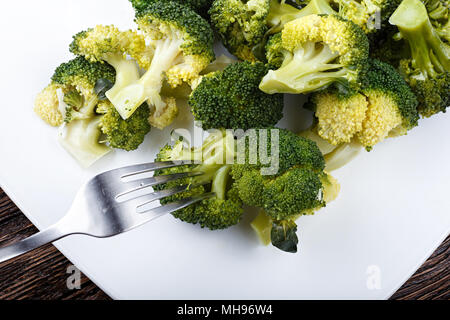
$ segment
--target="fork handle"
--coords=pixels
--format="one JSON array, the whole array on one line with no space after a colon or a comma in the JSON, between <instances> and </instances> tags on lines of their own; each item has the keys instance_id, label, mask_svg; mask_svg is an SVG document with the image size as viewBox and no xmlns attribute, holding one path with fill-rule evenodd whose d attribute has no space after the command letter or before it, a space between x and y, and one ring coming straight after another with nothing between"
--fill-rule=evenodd
<instances>
[{"instance_id":1,"label":"fork handle","mask_svg":"<svg viewBox=\"0 0 450 320\"><path fill-rule=\"evenodd\" d=\"M39 232L25 239L11 245L1 248L0 249L0 263L4 262L8 260L19 256L28 252L44 245L60 239L68 235L67 233L64 233L55 225L41 232Z\"/></svg>"}]
</instances>

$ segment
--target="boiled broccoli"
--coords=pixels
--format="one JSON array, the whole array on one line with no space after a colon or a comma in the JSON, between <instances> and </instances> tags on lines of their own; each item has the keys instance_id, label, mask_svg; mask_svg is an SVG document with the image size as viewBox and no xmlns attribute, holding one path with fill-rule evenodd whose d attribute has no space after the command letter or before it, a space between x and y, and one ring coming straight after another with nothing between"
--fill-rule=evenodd
<instances>
[{"instance_id":1,"label":"boiled broccoli","mask_svg":"<svg viewBox=\"0 0 450 320\"><path fill-rule=\"evenodd\" d=\"M186 5L190 7L195 11L201 15L203 16L207 16L207 12L209 8L212 4L213 0L130 0L131 4L133 5L134 9L138 11L142 11L145 10L148 5L155 2L164 1L172 1L177 2L183 5Z\"/></svg>"},{"instance_id":2,"label":"boiled broccoli","mask_svg":"<svg viewBox=\"0 0 450 320\"><path fill-rule=\"evenodd\" d=\"M256 130L255 134L242 137L238 140L238 144L245 145L245 161L239 161L232 169L231 174L237 188L239 196L246 205L262 208L267 216L274 225L272 243L281 249L291 252L296 252L295 233L290 233L289 240L279 236L280 229L286 231L285 227L289 225L289 230L293 230L295 221L299 216L313 213L326 205L326 200L335 198L328 194L324 196L324 185L334 184L334 190L339 189L335 180L324 171L325 163L323 156L316 144L287 130L281 129L274 130ZM268 167L260 161L263 153L278 160L278 170L268 173L260 170ZM260 143L263 131L267 135L266 146ZM251 160L255 153L261 155L257 162ZM289 242L289 251L283 244L285 240ZM252 146L258 146L257 150L252 150Z\"/></svg>"},{"instance_id":3,"label":"boiled broccoli","mask_svg":"<svg viewBox=\"0 0 450 320\"><path fill-rule=\"evenodd\" d=\"M146 103L142 104L131 117L124 121L114 107L109 101L105 100L100 102L96 110L97 113L103 115L99 125L102 132L105 136L104 141L109 147L131 151L137 149L143 142L146 135L150 132L151 128L148 119L150 115L150 110Z\"/></svg>"},{"instance_id":4,"label":"boiled broccoli","mask_svg":"<svg viewBox=\"0 0 450 320\"><path fill-rule=\"evenodd\" d=\"M157 190L186 186L186 191L162 200L162 204L168 203L189 197L201 195L210 192L214 192L215 196L183 209L176 211L173 215L177 218L189 223L196 224L214 230L227 228L238 223L243 215L243 206L230 174L232 165L226 163L229 155L233 160L235 149L234 137L219 130L208 137L200 148L192 149L187 149L181 141L176 142L174 146L166 146L159 153L156 160L161 161L188 160L194 164L156 171L155 176L184 172L204 173L199 176L181 179L157 186Z\"/></svg>"},{"instance_id":5,"label":"boiled broccoli","mask_svg":"<svg viewBox=\"0 0 450 320\"><path fill-rule=\"evenodd\" d=\"M263 48L269 36L281 31L286 23L313 14L320 14L337 15L356 24L363 29L367 34L376 30L375 15L381 12L381 23L386 20L398 4L399 0L362 1L358 0L314 0L301 2L307 5L302 8L294 3L283 0L255 0L251 1L233 0L215 0L209 12L212 24L220 36L222 41L229 51L240 59L249 61L264 60Z\"/></svg>"},{"instance_id":6,"label":"boiled broccoli","mask_svg":"<svg viewBox=\"0 0 450 320\"><path fill-rule=\"evenodd\" d=\"M339 145L345 143L349 143L356 138L361 145L369 149L389 136L395 136L403 134L418 124L417 99L409 87L398 72L392 66L371 58L363 86L359 91L341 92L336 88L332 88L312 94L308 106L314 110L318 121L316 130L318 135L333 145Z\"/></svg>"},{"instance_id":7,"label":"boiled broccoli","mask_svg":"<svg viewBox=\"0 0 450 320\"><path fill-rule=\"evenodd\" d=\"M98 26L76 34L70 46L70 51L75 54L83 56L88 60L94 62L106 62L114 67L117 75L115 84L105 95L113 102L120 90L139 78L139 71L138 67L134 61L127 59L127 55L133 57L139 64L143 68L150 64L152 53L151 47L146 46L144 37L131 30L123 32L114 26L108 26L98 25Z\"/></svg>"},{"instance_id":8,"label":"boiled broccoli","mask_svg":"<svg viewBox=\"0 0 450 320\"><path fill-rule=\"evenodd\" d=\"M449 7L437 0L425 1L426 5L419 0L404 0L392 15L389 22L399 28L399 37L405 41L409 48L409 56L399 62L400 71L415 93L419 102L418 108L421 115L428 117L440 112L444 112L450 103L450 67L449 24L448 19Z\"/></svg>"},{"instance_id":9,"label":"boiled broccoli","mask_svg":"<svg viewBox=\"0 0 450 320\"><path fill-rule=\"evenodd\" d=\"M51 79L51 83L37 96L35 103L35 111L44 121L53 126L60 126L65 122L69 122L78 118L89 118L94 112L94 110L99 101L95 88L98 81L101 80L114 83L115 79L115 70L108 64L104 64L97 62L90 62L82 57L78 57L57 67Z\"/></svg>"},{"instance_id":10,"label":"boiled broccoli","mask_svg":"<svg viewBox=\"0 0 450 320\"><path fill-rule=\"evenodd\" d=\"M150 66L142 77L121 90L111 101L124 119L130 117L137 108L146 100L151 109L150 123L154 126L161 129L167 126L174 120L178 111L174 97L163 98L160 92L166 76L167 81L172 87L176 87L185 82L189 83L195 80L203 69L207 67L210 62L214 60L213 43L213 33L208 23L201 17L189 8L170 1L150 3L143 11L137 11L136 21L140 29L146 36L150 46L154 47L154 53Z\"/></svg>"},{"instance_id":11,"label":"boiled broccoli","mask_svg":"<svg viewBox=\"0 0 450 320\"><path fill-rule=\"evenodd\" d=\"M52 126L61 126L60 137L60 142L68 152L72 154L81 165L87 167L110 151L110 147L128 150L136 149L142 142L144 137L150 130L148 122L149 112L148 107L140 108L136 116L123 121L104 95L108 89L112 87L116 76L114 68L107 63L91 62L80 56L70 61L62 64L54 71L51 84L37 96L35 110L40 117Z\"/></svg>"},{"instance_id":12,"label":"boiled broccoli","mask_svg":"<svg viewBox=\"0 0 450 320\"><path fill-rule=\"evenodd\" d=\"M189 104L196 120L201 122L202 128L206 130L214 128L237 129L241 129L245 130L257 127L266 127L275 125L282 117L283 105L284 107L282 94L270 95L266 94L259 90L258 86L261 80L268 70L262 63L256 63L242 62L229 65L222 71L218 71L207 75L203 77L200 83L192 93L189 100Z\"/></svg>"},{"instance_id":13,"label":"boiled broccoli","mask_svg":"<svg viewBox=\"0 0 450 320\"><path fill-rule=\"evenodd\" d=\"M334 83L338 83L344 87L359 87L361 83L361 78L364 73L368 56L368 40L362 29L353 23L333 15L309 15L286 24L280 36L271 41L272 45L277 45L276 52L281 52L282 64L277 70L270 70L260 83L260 89L268 94L279 93L307 93L321 89ZM273 51L269 50L269 60L273 63L274 58L270 56ZM277 55L277 64L281 59Z\"/></svg>"}]
</instances>

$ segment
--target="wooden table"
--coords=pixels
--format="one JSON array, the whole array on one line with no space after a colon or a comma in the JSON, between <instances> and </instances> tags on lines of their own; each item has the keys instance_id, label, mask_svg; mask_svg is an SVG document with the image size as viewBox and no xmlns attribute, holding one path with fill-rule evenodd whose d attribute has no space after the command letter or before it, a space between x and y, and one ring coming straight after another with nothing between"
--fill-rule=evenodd
<instances>
[{"instance_id":1,"label":"wooden table","mask_svg":"<svg viewBox=\"0 0 450 320\"><path fill-rule=\"evenodd\" d=\"M67 269L71 264L54 246L48 245L23 256L0 265L0 299L108 299L110 298L83 275L80 290L68 290L66 282L69 276ZM423 266L393 295L392 299L441 299L450 300L450 237L448 237ZM35 233L37 229L32 225L0 188L0 246L14 242Z\"/></svg>"}]
</instances>

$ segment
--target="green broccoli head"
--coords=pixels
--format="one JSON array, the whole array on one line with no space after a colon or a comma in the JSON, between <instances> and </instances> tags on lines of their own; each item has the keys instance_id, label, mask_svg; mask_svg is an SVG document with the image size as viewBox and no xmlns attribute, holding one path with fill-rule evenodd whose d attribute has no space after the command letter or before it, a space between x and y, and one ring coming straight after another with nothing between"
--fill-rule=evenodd
<instances>
[{"instance_id":1,"label":"green broccoli head","mask_svg":"<svg viewBox=\"0 0 450 320\"><path fill-rule=\"evenodd\" d=\"M388 104L388 100L392 104L401 116L402 120L401 126L406 130L408 130L418 125L419 116L417 110L417 100L414 94L399 73L390 65L375 59L369 59L369 68L367 73L362 91L369 99L369 104L379 104L370 99L375 96L379 97L383 96L383 100L386 99L385 104ZM378 103L381 104L382 100Z\"/></svg>"},{"instance_id":2,"label":"green broccoli head","mask_svg":"<svg viewBox=\"0 0 450 320\"><path fill-rule=\"evenodd\" d=\"M410 55L408 46L400 39L398 39L398 31L397 27L389 24L377 32L369 35L369 41L370 45L369 56L374 59L376 59L389 64L397 68L398 68L401 60L406 58Z\"/></svg>"},{"instance_id":3,"label":"green broccoli head","mask_svg":"<svg viewBox=\"0 0 450 320\"><path fill-rule=\"evenodd\" d=\"M227 228L236 224L240 221L243 213L243 206L233 182L231 175L231 165L226 164L227 153L234 157L235 145L234 138L222 132L218 132L207 138L201 147L194 149L187 149L180 140L172 146L167 146L161 149L156 161L165 161L184 160L193 161L202 163L180 166L155 172L156 176L185 172L202 172L202 175L178 180L157 186L157 191L186 185L186 191L164 199L160 202L164 204L214 191L215 196L183 209L176 211L173 215L183 221L194 224L214 230Z\"/></svg>"},{"instance_id":4,"label":"green broccoli head","mask_svg":"<svg viewBox=\"0 0 450 320\"><path fill-rule=\"evenodd\" d=\"M423 116L428 117L433 115L441 111L445 111L449 104L450 54L450 47L448 43L448 17L449 7L436 0L430 1L423 3L419 0L404 0L392 15L389 21L399 29L399 36L406 42L409 49L409 57L400 61L399 66L401 72L417 96L419 103L418 109Z\"/></svg>"},{"instance_id":5,"label":"green broccoli head","mask_svg":"<svg viewBox=\"0 0 450 320\"><path fill-rule=\"evenodd\" d=\"M161 1L172 1L177 2L183 5L186 5L190 7L195 11L203 16L206 16L209 8L212 4L213 0L130 0L131 3L136 11L144 11L149 4Z\"/></svg>"},{"instance_id":6,"label":"green broccoli head","mask_svg":"<svg viewBox=\"0 0 450 320\"><path fill-rule=\"evenodd\" d=\"M323 171L325 166L324 158L316 144L310 140L298 136L288 130L276 129L275 131L269 130L257 130L257 134L244 137L246 145L246 159L244 163L234 165L232 169L232 175L242 200L246 205L261 207L273 220L280 220L293 219L299 215L308 213L326 205L321 195L322 189L322 178L327 176ZM263 131L269 137L265 152L271 155L275 142L278 149L278 172L268 175L263 175L261 169L266 166L259 161L253 165L251 158L255 152L261 153L264 146L257 144ZM251 145L258 145L258 151L251 151Z\"/></svg>"},{"instance_id":7,"label":"green broccoli head","mask_svg":"<svg viewBox=\"0 0 450 320\"><path fill-rule=\"evenodd\" d=\"M279 32L270 37L267 42L265 50L266 52L266 58L270 69L276 69L280 68L285 60L287 61L292 58L292 53L284 49L282 41L282 36L281 32Z\"/></svg>"},{"instance_id":8,"label":"green broccoli head","mask_svg":"<svg viewBox=\"0 0 450 320\"><path fill-rule=\"evenodd\" d=\"M266 25L266 20L269 10L270 0L255 0L251 1L233 0L215 0L209 12L211 20L213 26L220 36L223 43L232 54L243 60L255 61L256 59L252 52L253 47L260 43L268 29Z\"/></svg>"},{"instance_id":9,"label":"green broccoli head","mask_svg":"<svg viewBox=\"0 0 450 320\"><path fill-rule=\"evenodd\" d=\"M217 31L228 50L242 60L256 61L265 59L261 53L270 35L281 32L286 24L294 20L313 14L337 15L356 24L366 33L376 32L378 27L376 16L380 16L382 26L401 1L399 0L320 0L293 1L277 0L256 0L252 1L232 0L215 0L209 12L211 16L212 25Z\"/></svg>"},{"instance_id":10,"label":"green broccoli head","mask_svg":"<svg viewBox=\"0 0 450 320\"><path fill-rule=\"evenodd\" d=\"M260 83L260 89L268 94L279 93L307 93L321 89L334 83L338 83L345 87L359 87L361 83L361 78L365 71L369 45L368 40L362 29L353 23L333 15L310 15L290 22L285 25L281 35L282 48L288 52L280 68L276 70L270 70Z\"/></svg>"},{"instance_id":11,"label":"green broccoli head","mask_svg":"<svg viewBox=\"0 0 450 320\"><path fill-rule=\"evenodd\" d=\"M149 46L153 47L153 54L151 63L144 75L124 88L114 97L110 99L124 119L130 117L141 104L147 101L151 109L150 123L154 126L161 129L171 124L177 114L177 108L174 97L161 97L161 90L165 79L174 88L185 82L190 83L198 78L200 72L208 66L210 62L214 60L213 43L213 33L207 21L188 7L172 1L152 2L143 10L136 13L136 21L139 27L147 37Z\"/></svg>"},{"instance_id":12,"label":"green broccoli head","mask_svg":"<svg viewBox=\"0 0 450 320\"><path fill-rule=\"evenodd\" d=\"M96 62L91 62L82 57L77 57L68 62L64 63L57 67L51 79L51 84L42 91L37 97L35 103L35 112L45 121L51 125L58 126L65 122L69 122L78 118L88 118L94 113L94 109L98 102L99 98L95 90L96 85L99 80L102 80L114 83L115 79L115 70L109 64ZM61 110L62 102L65 104L65 110Z\"/></svg>"},{"instance_id":13,"label":"green broccoli head","mask_svg":"<svg viewBox=\"0 0 450 320\"><path fill-rule=\"evenodd\" d=\"M151 128L148 119L150 115L150 111L148 107L145 103L140 107L136 111L131 117L124 121L111 103L105 100L106 101L101 101L97 107L96 112L102 115L100 123L100 128L105 137L104 142L109 146L113 148L129 151L135 150L141 145L144 140L145 136L149 133Z\"/></svg>"},{"instance_id":14,"label":"green broccoli head","mask_svg":"<svg viewBox=\"0 0 450 320\"><path fill-rule=\"evenodd\" d=\"M258 87L261 80L268 71L267 67L261 63L256 63L242 62L228 65L223 71L215 72L204 77L198 86L192 93L189 100L189 104L196 120L201 122L203 129L221 128L232 129L241 129L245 130L257 127L266 127L275 125L282 117L283 105L283 96L279 94L269 95L260 91Z\"/></svg>"}]
</instances>

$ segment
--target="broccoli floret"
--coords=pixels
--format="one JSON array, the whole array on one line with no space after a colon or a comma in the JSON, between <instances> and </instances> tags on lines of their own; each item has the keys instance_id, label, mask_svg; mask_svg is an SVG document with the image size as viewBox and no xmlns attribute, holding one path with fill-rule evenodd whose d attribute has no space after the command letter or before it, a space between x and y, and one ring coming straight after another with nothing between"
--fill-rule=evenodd
<instances>
[{"instance_id":1,"label":"broccoli floret","mask_svg":"<svg viewBox=\"0 0 450 320\"><path fill-rule=\"evenodd\" d=\"M254 61L256 60L252 52L253 47L259 44L262 40L268 29L266 22L269 11L269 6L270 0L254 0L250 1L234 0L215 0L209 12L211 23L220 36L222 41L228 50L234 55L243 60Z\"/></svg>"},{"instance_id":2,"label":"broccoli floret","mask_svg":"<svg viewBox=\"0 0 450 320\"><path fill-rule=\"evenodd\" d=\"M260 89L268 94L279 93L306 93L323 88L333 83L338 83L345 87L359 87L360 79L365 70L368 53L368 40L362 29L353 23L332 15L309 15L286 24L281 35L282 47L291 54L286 54L281 67L276 70L270 70L260 83Z\"/></svg>"},{"instance_id":3,"label":"broccoli floret","mask_svg":"<svg viewBox=\"0 0 450 320\"><path fill-rule=\"evenodd\" d=\"M287 130L277 128L278 136L278 171L270 175L261 175L261 168L265 166L260 161L256 164L250 164L251 145L258 146L258 154L272 154L272 145L275 139L272 132L268 129L267 150L259 150L263 146L258 144L261 130L257 130L257 135L241 138L246 140L248 152L245 163L233 165L232 174L239 191L239 195L246 205L262 207L270 217L276 220L284 220L304 213L309 210L321 207L325 205L320 193L322 187L321 178L324 174L323 171L325 164L323 156L315 143L307 139L298 136Z\"/></svg>"},{"instance_id":4,"label":"broccoli floret","mask_svg":"<svg viewBox=\"0 0 450 320\"><path fill-rule=\"evenodd\" d=\"M427 2L427 7L419 0L404 0L390 18L390 23L398 27L401 38L405 40L409 48L409 58L400 61L400 71L416 94L419 101L418 109L421 115L428 117L442 111L444 112L448 106L450 101L449 97L450 79L450 47L448 43L448 6L441 5L437 0Z\"/></svg>"},{"instance_id":5,"label":"broccoli floret","mask_svg":"<svg viewBox=\"0 0 450 320\"><path fill-rule=\"evenodd\" d=\"M389 24L377 32L372 34L368 36L370 45L369 56L374 59L376 59L389 64L397 68L401 60L407 58L409 54L409 49L407 45L400 39L398 39L398 28Z\"/></svg>"},{"instance_id":6,"label":"broccoli floret","mask_svg":"<svg viewBox=\"0 0 450 320\"><path fill-rule=\"evenodd\" d=\"M190 7L195 11L201 15L203 16L207 16L207 12L209 8L212 4L213 0L130 0L131 3L136 11L144 11L149 4L161 1L174 1L179 3L183 5L186 5Z\"/></svg>"},{"instance_id":7,"label":"broccoli floret","mask_svg":"<svg viewBox=\"0 0 450 320\"><path fill-rule=\"evenodd\" d=\"M224 132L217 132L208 137L201 147L192 150L185 147L182 141L176 142L174 146L167 146L162 149L157 157L156 161L163 161L186 160L202 163L176 167L155 172L156 176L185 172L202 172L202 175L178 180L157 186L157 190L169 189L175 187L186 186L186 191L162 200L162 204L168 203L189 197L200 195L214 191L215 196L183 209L176 211L173 215L180 220L214 230L227 228L236 224L240 221L243 211L242 202L234 185L230 173L231 167L226 160L229 155L234 156L235 148L234 138Z\"/></svg>"},{"instance_id":8,"label":"broccoli floret","mask_svg":"<svg viewBox=\"0 0 450 320\"><path fill-rule=\"evenodd\" d=\"M283 113L283 95L279 94L273 95L264 94L258 87L261 80L268 70L262 63L256 63L242 62L229 65L222 71L218 71L205 76L197 87L192 93L189 100L189 104L196 120L201 122L202 128L206 130L214 128L239 129L245 130L257 127L266 127L275 125L282 117Z\"/></svg>"},{"instance_id":9,"label":"broccoli floret","mask_svg":"<svg viewBox=\"0 0 450 320\"><path fill-rule=\"evenodd\" d=\"M152 54L151 48L146 46L144 37L131 30L123 32L114 26L107 26L99 25L95 27L79 33L73 37L73 41L70 46L70 51L75 54L83 56L88 60L94 62L106 62L115 68L117 76L115 85L105 94L113 102L120 90L139 78L139 72L138 67L133 60L128 60L126 55L129 55L138 61L139 65L144 68L149 65Z\"/></svg>"},{"instance_id":10,"label":"broccoli floret","mask_svg":"<svg viewBox=\"0 0 450 320\"><path fill-rule=\"evenodd\" d=\"M87 167L115 148L130 150L136 149L142 142L145 136L150 130L150 125L148 124L149 108L144 104L134 116L127 120L123 120L105 96L105 92L115 83L116 74L114 68L107 63L87 61L84 57L80 56L70 61L62 64L55 70L51 84L38 95L35 109L39 116L52 125L57 126L62 125L59 140L62 145L82 166Z\"/></svg>"},{"instance_id":11,"label":"broccoli floret","mask_svg":"<svg viewBox=\"0 0 450 320\"><path fill-rule=\"evenodd\" d=\"M142 103L147 102L151 109L150 123L154 126L161 129L169 125L175 118L178 110L174 98L170 97L166 99L161 96L161 89L166 76L168 83L174 88L185 82L190 83L196 79L201 71L208 66L210 62L214 60L213 43L213 33L207 21L189 8L174 2L167 1L151 3L142 11L137 11L136 22L147 37L150 46L154 48L153 58L147 72L139 79L121 90L111 101L124 119L129 118Z\"/></svg>"},{"instance_id":12,"label":"broccoli floret","mask_svg":"<svg viewBox=\"0 0 450 320\"><path fill-rule=\"evenodd\" d=\"M242 137L246 147L245 162L234 165L232 169L232 175L240 197L245 204L262 208L269 219L271 227L263 228L266 235L269 228L273 229L271 243L283 250L284 246L281 245L281 239L272 227L276 226L291 225L301 215L310 214L326 205L326 200L333 200L332 196L324 196L324 186L331 183L338 184L324 170L325 162L322 154L316 144L312 141L299 136L287 130L281 129L267 130L267 146L258 144L263 130L256 130L256 134ZM273 157L272 150L276 150L279 167L277 171L268 175L263 175L261 169L266 166L258 159L257 164L252 164L251 156L255 153L262 154L266 153ZM259 229L264 223L260 221L255 223L260 226L254 228ZM252 146L258 146L257 150L252 150ZM288 252L295 252L292 247ZM243 142L238 139L238 145ZM274 143L278 148L273 149ZM264 152L262 148L267 148Z\"/></svg>"},{"instance_id":13,"label":"broccoli floret","mask_svg":"<svg viewBox=\"0 0 450 320\"><path fill-rule=\"evenodd\" d=\"M396 136L404 133L416 126L418 121L417 100L414 94L398 72L392 66L371 58L363 86L360 90L342 93L333 87L323 91L312 94L308 105L314 110L318 119L317 130L318 135L333 145L338 145L344 143L349 143L356 137L361 145L369 149L389 136Z\"/></svg>"},{"instance_id":14,"label":"broccoli floret","mask_svg":"<svg viewBox=\"0 0 450 320\"><path fill-rule=\"evenodd\" d=\"M284 48L282 42L282 36L281 32L279 32L270 37L267 42L265 50L267 62L270 69L276 69L280 68L285 60L290 60L292 57L292 53L285 49Z\"/></svg>"},{"instance_id":15,"label":"broccoli floret","mask_svg":"<svg viewBox=\"0 0 450 320\"><path fill-rule=\"evenodd\" d=\"M286 23L313 14L320 14L337 15L358 25L367 33L371 33L377 30L375 15L380 13L382 25L399 4L399 0L380 0L376 1L366 0L320 0L302 1L302 5L307 4L302 8L291 1L279 0L254 0L250 1L234 0L215 0L209 12L213 26L217 31L228 50L242 60L264 60L262 52L266 42L270 35L280 32Z\"/></svg>"},{"instance_id":16,"label":"broccoli floret","mask_svg":"<svg viewBox=\"0 0 450 320\"><path fill-rule=\"evenodd\" d=\"M51 84L42 91L37 97L35 103L35 111L44 121L53 126L59 126L65 122L69 122L75 119L88 118L94 113L94 109L99 100L97 95L94 90L97 82L101 79L114 83L115 79L115 70L108 64L104 64L97 62L90 62L82 57L78 57L57 67L51 79Z\"/></svg>"},{"instance_id":17,"label":"broccoli floret","mask_svg":"<svg viewBox=\"0 0 450 320\"><path fill-rule=\"evenodd\" d=\"M145 103L141 105L131 117L124 121L114 107L109 101L101 101L97 107L96 112L103 115L100 122L100 129L105 136L105 141L109 147L131 151L136 149L143 143L145 136L150 132L151 127L148 121L150 114L150 109Z\"/></svg>"},{"instance_id":18,"label":"broccoli floret","mask_svg":"<svg viewBox=\"0 0 450 320\"><path fill-rule=\"evenodd\" d=\"M318 120L317 127L317 131L318 135L333 145L337 145L350 142L355 135L362 130L362 124L365 118L368 107L368 102L366 96L354 90L345 93L339 92L340 91L333 87L328 89L314 93L310 96L308 108L313 109Z\"/></svg>"}]
</instances>

